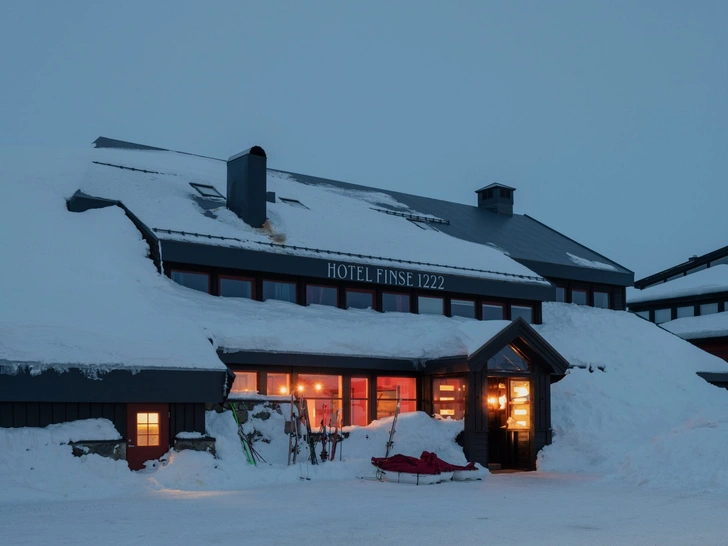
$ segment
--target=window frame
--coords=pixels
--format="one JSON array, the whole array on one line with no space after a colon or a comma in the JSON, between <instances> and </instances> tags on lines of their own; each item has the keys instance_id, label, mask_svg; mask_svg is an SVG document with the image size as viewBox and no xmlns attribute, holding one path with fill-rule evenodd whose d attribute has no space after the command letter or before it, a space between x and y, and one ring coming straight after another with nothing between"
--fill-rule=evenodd
<instances>
[{"instance_id":1,"label":"window frame","mask_svg":"<svg viewBox=\"0 0 728 546\"><path fill-rule=\"evenodd\" d=\"M411 294L407 292L401 292L386 290L381 291L381 302L382 300L381 309L381 313L393 312L412 313L412 303L413 299ZM406 311L399 311L393 310L388 311L384 309L384 296L386 295L402 296L407 298L408 302Z\"/></svg>"},{"instance_id":2,"label":"window frame","mask_svg":"<svg viewBox=\"0 0 728 546\"><path fill-rule=\"evenodd\" d=\"M218 274L218 281L217 292L219 297L237 297L240 299L250 299L255 300L257 299L256 288L256 279L252 277L248 277L225 274ZM239 281L246 281L251 283L251 298L240 298L237 296L223 296L221 293L221 281L223 279Z\"/></svg>"},{"instance_id":3,"label":"window frame","mask_svg":"<svg viewBox=\"0 0 728 546\"><path fill-rule=\"evenodd\" d=\"M348 292L362 293L366 293L371 295L372 305L370 309L374 310L378 310L376 294L375 289L359 288L343 286L344 300L344 309L348 309L365 310L370 308L349 307L348 302Z\"/></svg>"},{"instance_id":4,"label":"window frame","mask_svg":"<svg viewBox=\"0 0 728 546\"><path fill-rule=\"evenodd\" d=\"M576 288L572 287L569 294L570 298L570 303L575 303L573 304L580 305L589 306L591 305L590 300L590 292L589 288L585 288L577 287ZM579 293L583 293L585 296L585 303L578 303L574 301L574 294L575 292Z\"/></svg>"},{"instance_id":5,"label":"window frame","mask_svg":"<svg viewBox=\"0 0 728 546\"><path fill-rule=\"evenodd\" d=\"M179 285L189 289L198 291L202 293L202 291L191 288L183 284L178 282L173 279L173 273L175 272L188 274L203 275L207 276L208 283L208 287L207 294L212 295L212 274L209 272L175 268L170 268L169 273L169 278L174 282Z\"/></svg>"},{"instance_id":6,"label":"window frame","mask_svg":"<svg viewBox=\"0 0 728 546\"><path fill-rule=\"evenodd\" d=\"M513 307L524 309L530 309L531 316L529 321L525 321L529 324L535 324L535 307L531 304L511 303L508 307L509 314L510 320L515 320L513 317Z\"/></svg>"},{"instance_id":7,"label":"window frame","mask_svg":"<svg viewBox=\"0 0 728 546\"><path fill-rule=\"evenodd\" d=\"M298 283L295 281L286 281L268 277L269 278L261 278L261 290L260 301L280 301L289 303L298 304L299 292L298 287ZM265 282L280 284L292 285L294 288L294 297L293 301L271 298L265 299Z\"/></svg>"},{"instance_id":8,"label":"window frame","mask_svg":"<svg viewBox=\"0 0 728 546\"><path fill-rule=\"evenodd\" d=\"M338 286L334 285L319 283L312 283L304 282L304 306L315 305L320 305L322 306L339 308L340 304L340 291ZM332 306L326 304L316 303L310 303L308 300L308 287L319 288L329 288L335 290L336 297L335 298L335 304Z\"/></svg>"},{"instance_id":9,"label":"window frame","mask_svg":"<svg viewBox=\"0 0 728 546\"><path fill-rule=\"evenodd\" d=\"M507 304L498 302L484 300L480 302L480 320L507 320ZM484 317L483 308L485 305L495 307L500 307L502 311L502 315L500 319L492 318L485 319Z\"/></svg>"},{"instance_id":10,"label":"window frame","mask_svg":"<svg viewBox=\"0 0 728 546\"><path fill-rule=\"evenodd\" d=\"M446 316L446 299L444 296L440 296L425 294L416 294L417 310L417 314L420 314L434 316ZM424 298L432 300L440 300L442 304L442 309L441 313L421 313L420 308L420 298Z\"/></svg>"},{"instance_id":11,"label":"window frame","mask_svg":"<svg viewBox=\"0 0 728 546\"><path fill-rule=\"evenodd\" d=\"M449 317L457 317L469 319L473 319L477 320L477 301L474 299L463 298L457 297L449 297L448 299ZM452 311L452 301L464 302L468 302L472 304L473 313L472 317L465 317L461 315L454 315Z\"/></svg>"}]
</instances>

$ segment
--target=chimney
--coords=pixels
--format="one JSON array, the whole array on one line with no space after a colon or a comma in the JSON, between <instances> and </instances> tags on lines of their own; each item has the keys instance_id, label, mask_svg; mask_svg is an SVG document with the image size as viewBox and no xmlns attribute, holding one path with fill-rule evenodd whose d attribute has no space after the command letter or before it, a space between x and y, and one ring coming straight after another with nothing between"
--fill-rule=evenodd
<instances>
[{"instance_id":1,"label":"chimney","mask_svg":"<svg viewBox=\"0 0 728 546\"><path fill-rule=\"evenodd\" d=\"M265 151L260 146L254 146L249 149L231 157L227 161L227 207L234 212L244 221L251 226L257 228L262 226L266 220L267 174L267 157Z\"/></svg>"},{"instance_id":2,"label":"chimney","mask_svg":"<svg viewBox=\"0 0 728 546\"><path fill-rule=\"evenodd\" d=\"M493 183L476 191L478 195L478 207L486 209L501 215L509 216L513 216L513 209L514 199L513 194L516 190L512 187L497 183Z\"/></svg>"}]
</instances>

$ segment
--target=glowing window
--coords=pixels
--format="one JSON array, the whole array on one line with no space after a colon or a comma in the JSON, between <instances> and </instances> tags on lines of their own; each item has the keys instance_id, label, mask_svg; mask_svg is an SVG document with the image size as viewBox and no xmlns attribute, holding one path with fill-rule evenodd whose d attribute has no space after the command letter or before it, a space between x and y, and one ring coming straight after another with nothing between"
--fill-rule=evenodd
<instances>
[{"instance_id":1,"label":"glowing window","mask_svg":"<svg viewBox=\"0 0 728 546\"><path fill-rule=\"evenodd\" d=\"M417 396L416 395L416 379L405 377L378 377L376 385L377 393L377 419L393 415L395 413L397 397L396 390L398 385L400 388L400 397L401 401L400 408L400 413L412 412L416 411Z\"/></svg>"},{"instance_id":2,"label":"glowing window","mask_svg":"<svg viewBox=\"0 0 728 546\"><path fill-rule=\"evenodd\" d=\"M434 413L446 418L450 418L458 420L463 419L465 410L465 382L463 378L433 378L433 395Z\"/></svg>"},{"instance_id":3,"label":"glowing window","mask_svg":"<svg viewBox=\"0 0 728 546\"><path fill-rule=\"evenodd\" d=\"M290 378L290 374L280 373L267 373L267 395L285 395L289 394Z\"/></svg>"},{"instance_id":4,"label":"glowing window","mask_svg":"<svg viewBox=\"0 0 728 546\"><path fill-rule=\"evenodd\" d=\"M527 380L517 380L511 379L509 382L510 389L509 416L507 420L507 428L511 430L526 430L530 429L531 420L530 413L530 382Z\"/></svg>"},{"instance_id":5,"label":"glowing window","mask_svg":"<svg viewBox=\"0 0 728 546\"><path fill-rule=\"evenodd\" d=\"M235 378L233 385L231 389L231 393L245 393L243 392L253 393L257 392L257 372L234 372Z\"/></svg>"},{"instance_id":6,"label":"glowing window","mask_svg":"<svg viewBox=\"0 0 728 546\"><path fill-rule=\"evenodd\" d=\"M299 374L296 388L299 394L305 396L312 428L320 427L323 421L326 425L335 423L335 412L342 407L343 381L343 376L339 375L307 374Z\"/></svg>"},{"instance_id":7,"label":"glowing window","mask_svg":"<svg viewBox=\"0 0 728 546\"><path fill-rule=\"evenodd\" d=\"M351 388L351 405L350 409L351 417L351 425L364 426L368 424L369 420L368 391L369 383L367 378L363 377L352 377L350 380Z\"/></svg>"},{"instance_id":8,"label":"glowing window","mask_svg":"<svg viewBox=\"0 0 728 546\"><path fill-rule=\"evenodd\" d=\"M146 446L160 446L160 417L159 413L137 413L137 446L141 447Z\"/></svg>"}]
</instances>

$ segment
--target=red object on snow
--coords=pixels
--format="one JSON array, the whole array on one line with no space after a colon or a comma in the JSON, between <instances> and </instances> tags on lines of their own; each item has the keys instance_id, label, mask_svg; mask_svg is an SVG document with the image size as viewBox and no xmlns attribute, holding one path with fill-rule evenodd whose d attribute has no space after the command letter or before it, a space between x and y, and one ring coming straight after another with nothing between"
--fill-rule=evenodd
<instances>
[{"instance_id":1,"label":"red object on snow","mask_svg":"<svg viewBox=\"0 0 728 546\"><path fill-rule=\"evenodd\" d=\"M420 460L424 461L438 469L439 472L468 471L466 470L477 470L473 461L464 466L451 464L441 459L434 453L423 451L420 457Z\"/></svg>"},{"instance_id":2,"label":"red object on snow","mask_svg":"<svg viewBox=\"0 0 728 546\"><path fill-rule=\"evenodd\" d=\"M404 455L398 454L393 456L385 458L381 458L373 457L371 460L372 464L380 469L385 471L429 475L435 475L441 473L433 461L429 460L426 461L421 459Z\"/></svg>"}]
</instances>

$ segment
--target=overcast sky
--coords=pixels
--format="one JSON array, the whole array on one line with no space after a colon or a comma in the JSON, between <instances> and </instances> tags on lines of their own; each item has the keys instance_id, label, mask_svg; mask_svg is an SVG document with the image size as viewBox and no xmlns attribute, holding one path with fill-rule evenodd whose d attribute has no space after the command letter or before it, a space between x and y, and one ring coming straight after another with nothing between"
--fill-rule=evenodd
<instances>
[{"instance_id":1,"label":"overcast sky","mask_svg":"<svg viewBox=\"0 0 728 546\"><path fill-rule=\"evenodd\" d=\"M477 188L496 181L517 187L515 212L528 214L644 276L688 258L728 244L728 1L429 2L375 2L354 2L51 2L2 2L0 16L0 143L88 145L99 135L224 158L256 144L265 147L271 167L473 204Z\"/></svg>"}]
</instances>

